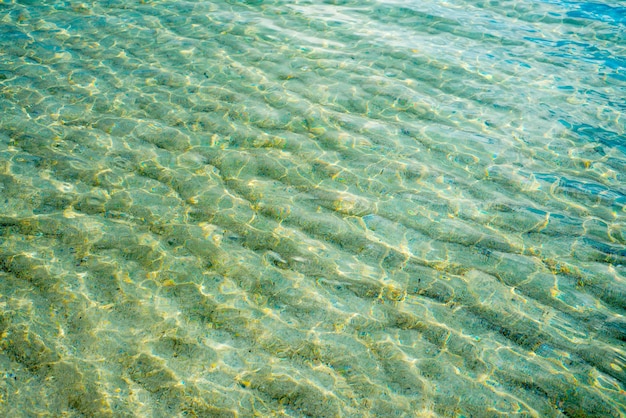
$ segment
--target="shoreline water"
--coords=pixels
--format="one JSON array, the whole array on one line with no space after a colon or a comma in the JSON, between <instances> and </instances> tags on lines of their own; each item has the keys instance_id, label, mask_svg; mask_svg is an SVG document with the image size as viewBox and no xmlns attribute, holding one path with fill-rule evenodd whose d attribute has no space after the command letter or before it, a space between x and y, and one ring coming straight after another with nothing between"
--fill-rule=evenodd
<instances>
[{"instance_id":1,"label":"shoreline water","mask_svg":"<svg viewBox=\"0 0 626 418\"><path fill-rule=\"evenodd\" d=\"M321 5L309 2L97 2L91 3L0 3L0 202L0 371L0 411L8 416L619 416L624 414L626 217L625 136L621 102L625 89L622 7L563 2L445 2L344 1Z\"/></svg>"}]
</instances>

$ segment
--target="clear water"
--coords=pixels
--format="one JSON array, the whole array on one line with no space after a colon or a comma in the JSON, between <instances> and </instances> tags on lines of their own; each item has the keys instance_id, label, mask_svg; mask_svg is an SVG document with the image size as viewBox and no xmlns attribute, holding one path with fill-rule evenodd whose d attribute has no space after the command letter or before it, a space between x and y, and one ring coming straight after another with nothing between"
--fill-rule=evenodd
<instances>
[{"instance_id":1,"label":"clear water","mask_svg":"<svg viewBox=\"0 0 626 418\"><path fill-rule=\"evenodd\" d=\"M0 410L2 416L101 417L257 416L324 417L456 416L616 417L626 413L626 132L626 2L418 0L310 1L32 1L0 1Z\"/></svg>"}]
</instances>

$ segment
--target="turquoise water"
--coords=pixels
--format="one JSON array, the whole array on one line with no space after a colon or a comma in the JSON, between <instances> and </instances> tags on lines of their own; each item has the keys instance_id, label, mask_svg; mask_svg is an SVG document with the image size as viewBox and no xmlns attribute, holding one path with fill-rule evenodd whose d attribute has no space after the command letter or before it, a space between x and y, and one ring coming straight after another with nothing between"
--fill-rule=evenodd
<instances>
[{"instance_id":1,"label":"turquoise water","mask_svg":"<svg viewBox=\"0 0 626 418\"><path fill-rule=\"evenodd\" d=\"M193 1L0 1L0 402L0 415L10 417L253 417L497 417L616 417L626 415L626 132L626 3L563 1Z\"/></svg>"}]
</instances>

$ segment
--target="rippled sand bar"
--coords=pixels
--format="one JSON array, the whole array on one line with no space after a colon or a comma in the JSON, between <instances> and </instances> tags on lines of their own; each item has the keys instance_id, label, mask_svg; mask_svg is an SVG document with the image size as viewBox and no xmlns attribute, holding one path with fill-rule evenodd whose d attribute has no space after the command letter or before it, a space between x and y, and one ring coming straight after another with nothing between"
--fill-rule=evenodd
<instances>
[{"instance_id":1,"label":"rippled sand bar","mask_svg":"<svg viewBox=\"0 0 626 418\"><path fill-rule=\"evenodd\" d=\"M626 102L626 2L424 0L249 1L13 1L0 1L0 374L0 416L12 417L618 417L626 415Z\"/></svg>"}]
</instances>

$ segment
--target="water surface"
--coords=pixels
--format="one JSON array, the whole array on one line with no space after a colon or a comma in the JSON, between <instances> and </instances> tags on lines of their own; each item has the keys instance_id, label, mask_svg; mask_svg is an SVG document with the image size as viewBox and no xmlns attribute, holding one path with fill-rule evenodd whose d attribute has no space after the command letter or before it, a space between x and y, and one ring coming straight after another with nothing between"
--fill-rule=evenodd
<instances>
[{"instance_id":1,"label":"water surface","mask_svg":"<svg viewBox=\"0 0 626 418\"><path fill-rule=\"evenodd\" d=\"M0 410L4 416L288 417L495 416L620 416L625 414L626 320L626 139L624 119L626 88L626 4L571 1L152 1L0 1L0 373Z\"/></svg>"}]
</instances>

